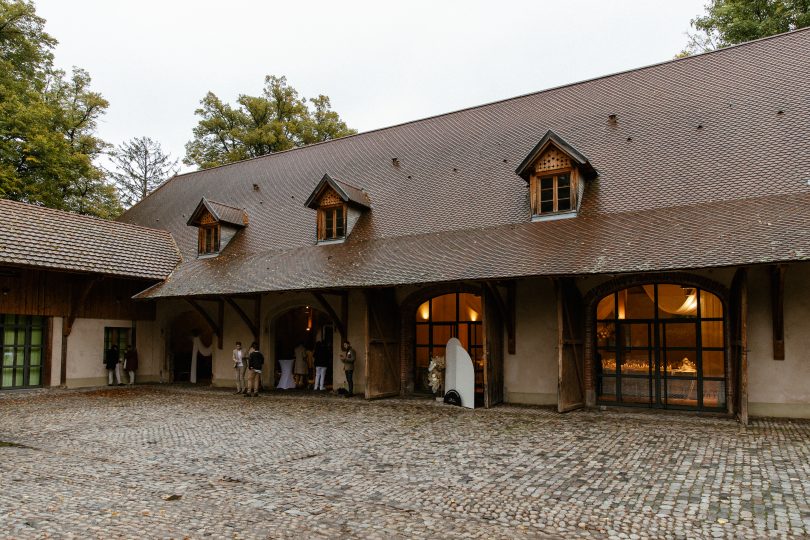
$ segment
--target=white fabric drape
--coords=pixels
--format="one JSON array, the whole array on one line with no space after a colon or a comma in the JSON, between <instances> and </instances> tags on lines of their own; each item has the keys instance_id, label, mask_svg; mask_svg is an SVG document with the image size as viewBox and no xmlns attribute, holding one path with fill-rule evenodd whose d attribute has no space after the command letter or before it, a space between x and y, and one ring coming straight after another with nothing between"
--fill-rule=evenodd
<instances>
[{"instance_id":1,"label":"white fabric drape","mask_svg":"<svg viewBox=\"0 0 810 540\"><path fill-rule=\"evenodd\" d=\"M192 337L193 345L190 373L190 382L196 384L197 380L197 364L198 354L199 354L205 357L211 357L213 350L213 343L209 346L205 346L202 342L199 336Z\"/></svg>"}]
</instances>

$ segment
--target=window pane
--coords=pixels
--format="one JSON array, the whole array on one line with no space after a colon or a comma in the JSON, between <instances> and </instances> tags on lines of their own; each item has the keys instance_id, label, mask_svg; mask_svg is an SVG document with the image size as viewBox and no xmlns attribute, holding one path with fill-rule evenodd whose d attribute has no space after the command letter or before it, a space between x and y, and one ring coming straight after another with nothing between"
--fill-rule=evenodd
<instances>
[{"instance_id":1,"label":"window pane","mask_svg":"<svg viewBox=\"0 0 810 540\"><path fill-rule=\"evenodd\" d=\"M571 203L570 199L566 198L559 198L558 201L558 211L564 211L571 210Z\"/></svg>"},{"instance_id":2,"label":"window pane","mask_svg":"<svg viewBox=\"0 0 810 540\"><path fill-rule=\"evenodd\" d=\"M29 355L29 361L31 366L37 366L41 364L41 347L31 347Z\"/></svg>"},{"instance_id":3,"label":"window pane","mask_svg":"<svg viewBox=\"0 0 810 540\"><path fill-rule=\"evenodd\" d=\"M725 396L725 383L722 381L703 381L703 406L710 408L724 408L726 403Z\"/></svg>"},{"instance_id":4,"label":"window pane","mask_svg":"<svg viewBox=\"0 0 810 540\"><path fill-rule=\"evenodd\" d=\"M687 317L693 317L697 316L697 290L693 288L669 284L658 284L658 312L660 318ZM653 286L645 286L645 289L650 288Z\"/></svg>"},{"instance_id":5,"label":"window pane","mask_svg":"<svg viewBox=\"0 0 810 540\"><path fill-rule=\"evenodd\" d=\"M663 326L664 330L665 344L667 349L677 347L694 348L697 346L696 339L696 323L686 322L688 323L668 323Z\"/></svg>"},{"instance_id":6,"label":"window pane","mask_svg":"<svg viewBox=\"0 0 810 540\"><path fill-rule=\"evenodd\" d=\"M3 347L3 357L2 366L13 366L14 362L14 347Z\"/></svg>"},{"instance_id":7,"label":"window pane","mask_svg":"<svg viewBox=\"0 0 810 540\"><path fill-rule=\"evenodd\" d=\"M451 325L437 325L439 326L434 326L432 330L433 336L434 354L445 355L445 351L446 345L450 338L453 337L453 329Z\"/></svg>"},{"instance_id":8,"label":"window pane","mask_svg":"<svg viewBox=\"0 0 810 540\"><path fill-rule=\"evenodd\" d=\"M42 336L43 332L41 327L33 327L31 331L31 338L30 345L35 346L42 345Z\"/></svg>"},{"instance_id":9,"label":"window pane","mask_svg":"<svg viewBox=\"0 0 810 540\"><path fill-rule=\"evenodd\" d=\"M666 387L667 399L667 403L675 405L688 406L692 407L697 406L697 380L688 380L668 379Z\"/></svg>"},{"instance_id":10,"label":"window pane","mask_svg":"<svg viewBox=\"0 0 810 540\"><path fill-rule=\"evenodd\" d=\"M623 378L621 382L621 389L622 401L626 403L640 403L647 404L651 402L650 394L650 378Z\"/></svg>"},{"instance_id":11,"label":"window pane","mask_svg":"<svg viewBox=\"0 0 810 540\"><path fill-rule=\"evenodd\" d=\"M416 345L429 345L429 324L416 324Z\"/></svg>"},{"instance_id":12,"label":"window pane","mask_svg":"<svg viewBox=\"0 0 810 540\"><path fill-rule=\"evenodd\" d=\"M340 207L335 210L336 215L335 220L336 233L336 237L344 237L344 222L343 209L344 208Z\"/></svg>"},{"instance_id":13,"label":"window pane","mask_svg":"<svg viewBox=\"0 0 810 540\"><path fill-rule=\"evenodd\" d=\"M542 213L553 212L554 210L553 203L552 199L547 201L541 201L540 208L540 212Z\"/></svg>"},{"instance_id":14,"label":"window pane","mask_svg":"<svg viewBox=\"0 0 810 540\"><path fill-rule=\"evenodd\" d=\"M597 346L601 348L608 347L615 347L616 343L616 331L614 323L603 322L597 324Z\"/></svg>"},{"instance_id":15,"label":"window pane","mask_svg":"<svg viewBox=\"0 0 810 540\"><path fill-rule=\"evenodd\" d=\"M430 358L429 353L429 349L425 347L417 347L416 352L416 360L415 358L417 368L422 368L427 370L429 364Z\"/></svg>"},{"instance_id":16,"label":"window pane","mask_svg":"<svg viewBox=\"0 0 810 540\"><path fill-rule=\"evenodd\" d=\"M452 294L443 295L432 299L432 315L431 320L434 322L456 322L456 301L457 295L454 293Z\"/></svg>"},{"instance_id":17,"label":"window pane","mask_svg":"<svg viewBox=\"0 0 810 540\"><path fill-rule=\"evenodd\" d=\"M13 386L13 368L2 368L2 381L0 381L0 386L7 388Z\"/></svg>"},{"instance_id":18,"label":"window pane","mask_svg":"<svg viewBox=\"0 0 810 540\"><path fill-rule=\"evenodd\" d=\"M723 321L705 321L701 323L701 329L702 333L701 338L703 347L723 347L724 343L723 326Z\"/></svg>"},{"instance_id":19,"label":"window pane","mask_svg":"<svg viewBox=\"0 0 810 540\"><path fill-rule=\"evenodd\" d=\"M616 401L616 378L607 376L597 380L597 398L601 401Z\"/></svg>"},{"instance_id":20,"label":"window pane","mask_svg":"<svg viewBox=\"0 0 810 540\"><path fill-rule=\"evenodd\" d=\"M330 210L325 210L325 219L326 227L325 225L326 233L326 238L330 239L334 238L334 212Z\"/></svg>"},{"instance_id":21,"label":"window pane","mask_svg":"<svg viewBox=\"0 0 810 540\"><path fill-rule=\"evenodd\" d=\"M477 321L481 320L481 314L482 310L481 303L481 297L468 293L459 293L459 321Z\"/></svg>"},{"instance_id":22,"label":"window pane","mask_svg":"<svg viewBox=\"0 0 810 540\"><path fill-rule=\"evenodd\" d=\"M645 288L637 286L618 292L619 304L619 318L622 319L626 318L631 319L650 319L654 317L654 306L652 290L645 292Z\"/></svg>"},{"instance_id":23,"label":"window pane","mask_svg":"<svg viewBox=\"0 0 810 540\"><path fill-rule=\"evenodd\" d=\"M558 175L557 180L558 184L558 188L569 188L570 186L570 179L568 174L560 174L562 175Z\"/></svg>"},{"instance_id":24,"label":"window pane","mask_svg":"<svg viewBox=\"0 0 810 540\"><path fill-rule=\"evenodd\" d=\"M24 347L17 347L15 351L15 366L23 366L25 362L25 352Z\"/></svg>"},{"instance_id":25,"label":"window pane","mask_svg":"<svg viewBox=\"0 0 810 540\"><path fill-rule=\"evenodd\" d=\"M697 377L697 356L696 351L692 350L686 351L682 350L670 351L665 352L664 356L666 361L666 369L670 376L685 377Z\"/></svg>"},{"instance_id":26,"label":"window pane","mask_svg":"<svg viewBox=\"0 0 810 540\"><path fill-rule=\"evenodd\" d=\"M554 178L552 177L544 177L542 178L541 179L541 190L545 191L546 190L553 191L554 185Z\"/></svg>"},{"instance_id":27,"label":"window pane","mask_svg":"<svg viewBox=\"0 0 810 540\"><path fill-rule=\"evenodd\" d=\"M615 316L615 293L605 297L598 303L597 310L597 320L609 319L613 319Z\"/></svg>"},{"instance_id":28,"label":"window pane","mask_svg":"<svg viewBox=\"0 0 810 540\"><path fill-rule=\"evenodd\" d=\"M607 375L611 375L616 373L616 357L615 352L601 350L597 352L597 371L602 371L596 375L602 374Z\"/></svg>"},{"instance_id":29,"label":"window pane","mask_svg":"<svg viewBox=\"0 0 810 540\"><path fill-rule=\"evenodd\" d=\"M41 381L41 368L38 366L32 366L29 371L29 379L28 386L36 386L40 385Z\"/></svg>"},{"instance_id":30,"label":"window pane","mask_svg":"<svg viewBox=\"0 0 810 540\"><path fill-rule=\"evenodd\" d=\"M700 291L701 303L701 318L719 318L723 317L723 312L722 303L718 297L711 293L704 291Z\"/></svg>"},{"instance_id":31,"label":"window pane","mask_svg":"<svg viewBox=\"0 0 810 540\"><path fill-rule=\"evenodd\" d=\"M650 364L649 351L643 350L639 351L626 351L623 356L623 362L621 368L622 374L639 375L649 375Z\"/></svg>"},{"instance_id":32,"label":"window pane","mask_svg":"<svg viewBox=\"0 0 810 540\"><path fill-rule=\"evenodd\" d=\"M702 356L702 368L704 377L724 377L725 372L724 351L703 351Z\"/></svg>"},{"instance_id":33,"label":"window pane","mask_svg":"<svg viewBox=\"0 0 810 540\"><path fill-rule=\"evenodd\" d=\"M626 347L649 347L648 323L640 323L638 324L622 324L621 327L623 335L623 345Z\"/></svg>"}]
</instances>

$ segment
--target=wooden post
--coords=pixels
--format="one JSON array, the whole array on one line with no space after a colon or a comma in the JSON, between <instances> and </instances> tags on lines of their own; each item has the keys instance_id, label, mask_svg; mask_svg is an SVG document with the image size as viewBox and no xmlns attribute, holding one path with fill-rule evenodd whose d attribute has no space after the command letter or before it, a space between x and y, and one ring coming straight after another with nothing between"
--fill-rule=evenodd
<instances>
[{"instance_id":1,"label":"wooden post","mask_svg":"<svg viewBox=\"0 0 810 540\"><path fill-rule=\"evenodd\" d=\"M771 267L771 294L772 316L773 346L773 360L785 360L784 323L784 287L785 265L775 265Z\"/></svg>"}]
</instances>

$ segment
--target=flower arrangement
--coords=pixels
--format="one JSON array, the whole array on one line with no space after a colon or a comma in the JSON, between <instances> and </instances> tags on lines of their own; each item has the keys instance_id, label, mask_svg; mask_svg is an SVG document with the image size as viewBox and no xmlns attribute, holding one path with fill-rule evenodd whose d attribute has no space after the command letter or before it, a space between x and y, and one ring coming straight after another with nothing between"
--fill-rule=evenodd
<instances>
[{"instance_id":1,"label":"flower arrangement","mask_svg":"<svg viewBox=\"0 0 810 540\"><path fill-rule=\"evenodd\" d=\"M446 363L445 356L432 356L428 369L428 381L434 393L441 395L441 390L443 386Z\"/></svg>"}]
</instances>

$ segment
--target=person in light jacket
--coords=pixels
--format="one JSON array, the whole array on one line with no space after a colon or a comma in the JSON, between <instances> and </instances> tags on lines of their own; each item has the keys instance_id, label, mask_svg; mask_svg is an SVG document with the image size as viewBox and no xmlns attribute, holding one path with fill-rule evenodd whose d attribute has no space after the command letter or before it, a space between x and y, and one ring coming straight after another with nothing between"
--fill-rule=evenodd
<instances>
[{"instance_id":1,"label":"person in light jacket","mask_svg":"<svg viewBox=\"0 0 810 540\"><path fill-rule=\"evenodd\" d=\"M236 381L236 394L245 393L247 392L245 376L247 368L246 363L246 356L243 351L241 342L237 341L235 344L232 355L233 365Z\"/></svg>"}]
</instances>

